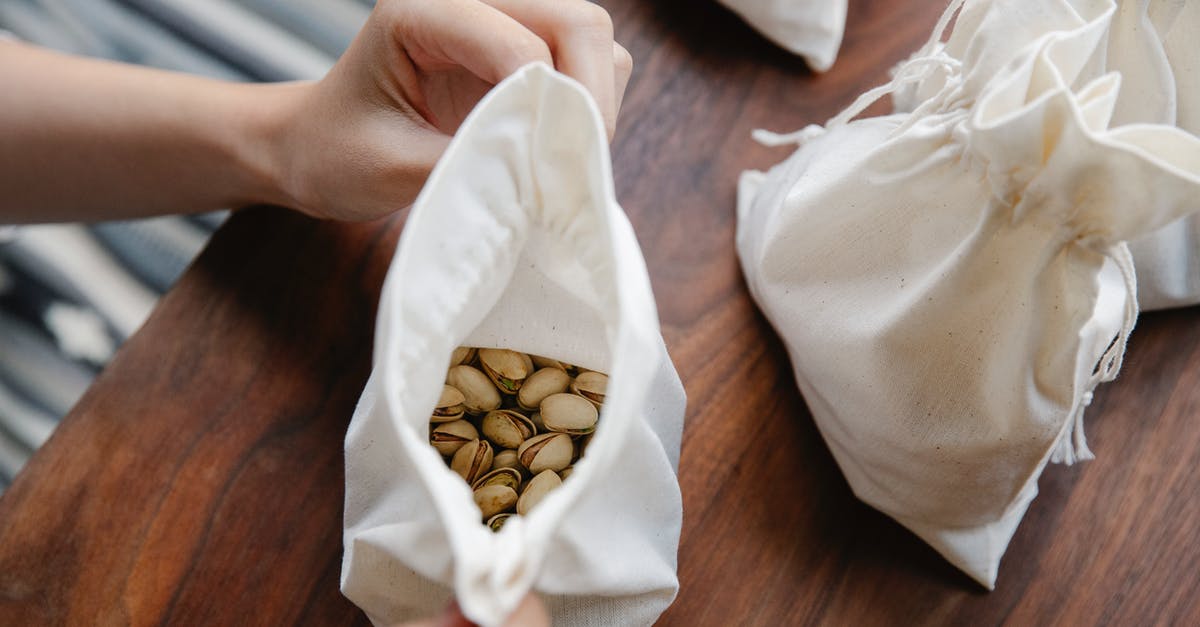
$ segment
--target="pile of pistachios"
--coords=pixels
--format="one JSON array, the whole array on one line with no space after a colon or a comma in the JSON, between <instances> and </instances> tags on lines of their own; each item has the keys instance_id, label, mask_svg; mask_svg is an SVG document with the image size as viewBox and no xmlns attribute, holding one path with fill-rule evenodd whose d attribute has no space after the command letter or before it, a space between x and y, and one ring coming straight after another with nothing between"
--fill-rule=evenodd
<instances>
[{"instance_id":1,"label":"pile of pistachios","mask_svg":"<svg viewBox=\"0 0 1200 627\"><path fill-rule=\"evenodd\" d=\"M474 490L474 499L482 513L483 523L497 532L511 515L525 515L572 473L573 465L583 453L596 428L607 385L607 375L550 359L505 349L461 347L453 352L443 391L430 419L430 443Z\"/></svg>"}]
</instances>

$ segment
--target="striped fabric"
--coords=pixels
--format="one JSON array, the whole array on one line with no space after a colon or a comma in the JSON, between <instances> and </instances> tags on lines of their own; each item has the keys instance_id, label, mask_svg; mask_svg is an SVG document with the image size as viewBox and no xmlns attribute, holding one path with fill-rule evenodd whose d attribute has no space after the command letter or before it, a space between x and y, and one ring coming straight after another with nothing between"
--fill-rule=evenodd
<instances>
[{"instance_id":1,"label":"striped fabric","mask_svg":"<svg viewBox=\"0 0 1200 627\"><path fill-rule=\"evenodd\" d=\"M0 493L77 400L114 352L143 322L159 296L170 287L224 219L226 211L206 215L88 224L30 226L14 230L0 227ZM237 81L269 81L322 77L365 20L372 2L359 0L5 0L0 3L0 29L22 40L63 51Z\"/></svg>"}]
</instances>

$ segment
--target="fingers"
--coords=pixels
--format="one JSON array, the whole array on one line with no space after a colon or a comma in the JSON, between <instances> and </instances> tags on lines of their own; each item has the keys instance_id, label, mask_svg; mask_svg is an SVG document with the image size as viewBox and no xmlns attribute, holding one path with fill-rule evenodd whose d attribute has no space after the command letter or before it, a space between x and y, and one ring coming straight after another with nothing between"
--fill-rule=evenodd
<instances>
[{"instance_id":1,"label":"fingers","mask_svg":"<svg viewBox=\"0 0 1200 627\"><path fill-rule=\"evenodd\" d=\"M446 68L459 65L489 83L496 84L524 65L537 61L553 64L553 59L547 42L516 20L500 10L476 0L394 0L381 6L393 28L392 34L417 65L426 68Z\"/></svg>"},{"instance_id":2,"label":"fingers","mask_svg":"<svg viewBox=\"0 0 1200 627\"><path fill-rule=\"evenodd\" d=\"M545 41L553 57L555 68L579 81L597 100L610 140L614 132L621 91L628 77L620 78L614 51L613 25L609 14L604 9L586 0L484 0L490 5L506 13Z\"/></svg>"},{"instance_id":3,"label":"fingers","mask_svg":"<svg viewBox=\"0 0 1200 627\"><path fill-rule=\"evenodd\" d=\"M628 51L618 43L613 42L613 58L615 81L616 111L619 116L624 96L633 68L633 61L632 57Z\"/></svg>"}]
</instances>

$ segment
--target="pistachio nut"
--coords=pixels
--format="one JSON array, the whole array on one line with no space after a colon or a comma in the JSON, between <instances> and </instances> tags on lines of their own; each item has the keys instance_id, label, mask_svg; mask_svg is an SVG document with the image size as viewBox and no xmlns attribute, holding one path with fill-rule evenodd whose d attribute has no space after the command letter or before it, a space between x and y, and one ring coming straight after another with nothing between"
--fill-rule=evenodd
<instances>
[{"instance_id":1,"label":"pistachio nut","mask_svg":"<svg viewBox=\"0 0 1200 627\"><path fill-rule=\"evenodd\" d=\"M604 402L608 377L602 373L591 371L587 371L579 374L571 385L571 391L590 401L598 408Z\"/></svg>"},{"instance_id":2,"label":"pistachio nut","mask_svg":"<svg viewBox=\"0 0 1200 627\"><path fill-rule=\"evenodd\" d=\"M487 520L487 526L494 532L499 532L507 520L515 514L509 513L502 513L494 516Z\"/></svg>"},{"instance_id":3,"label":"pistachio nut","mask_svg":"<svg viewBox=\"0 0 1200 627\"><path fill-rule=\"evenodd\" d=\"M474 491L474 501L481 510L483 520L485 521L496 515L512 508L518 500L518 495L514 489L505 485L489 485Z\"/></svg>"},{"instance_id":4,"label":"pistachio nut","mask_svg":"<svg viewBox=\"0 0 1200 627\"><path fill-rule=\"evenodd\" d=\"M590 433L595 430L598 417L597 409L589 400L577 395L566 393L560 393L549 396L542 401L540 411L542 422L548 431L558 432L573 435L581 435Z\"/></svg>"},{"instance_id":5,"label":"pistachio nut","mask_svg":"<svg viewBox=\"0 0 1200 627\"><path fill-rule=\"evenodd\" d=\"M495 469L512 468L520 471L518 452L512 449L505 449L494 453L493 466Z\"/></svg>"},{"instance_id":6,"label":"pistachio nut","mask_svg":"<svg viewBox=\"0 0 1200 627\"><path fill-rule=\"evenodd\" d=\"M461 446L454 455L449 468L462 477L468 484L472 484L491 469L493 458L492 446L485 440L475 439Z\"/></svg>"},{"instance_id":7,"label":"pistachio nut","mask_svg":"<svg viewBox=\"0 0 1200 627\"><path fill-rule=\"evenodd\" d=\"M562 433L547 433L526 440L517 451L521 462L532 474L536 475L547 469L556 471L562 469L571 464L574 451L573 443L569 435Z\"/></svg>"},{"instance_id":8,"label":"pistachio nut","mask_svg":"<svg viewBox=\"0 0 1200 627\"><path fill-rule=\"evenodd\" d=\"M450 367L452 367L463 364L469 364L475 359L476 353L476 348L461 346L453 350L450 361Z\"/></svg>"},{"instance_id":9,"label":"pistachio nut","mask_svg":"<svg viewBox=\"0 0 1200 627\"><path fill-rule=\"evenodd\" d=\"M565 371L554 368L545 368L538 370L528 377L517 394L517 403L524 410L536 410L544 399L553 394L566 392L571 382L571 378Z\"/></svg>"},{"instance_id":10,"label":"pistachio nut","mask_svg":"<svg viewBox=\"0 0 1200 627\"><path fill-rule=\"evenodd\" d=\"M460 365L450 369L447 375L446 383L458 389L464 396L465 411L473 415L479 415L498 408L501 403L500 394L487 376L480 370L470 366Z\"/></svg>"},{"instance_id":11,"label":"pistachio nut","mask_svg":"<svg viewBox=\"0 0 1200 627\"><path fill-rule=\"evenodd\" d=\"M431 422L436 423L443 423L461 419L465 410L465 396L455 387L448 385L444 385L443 390L437 404L432 413Z\"/></svg>"},{"instance_id":12,"label":"pistachio nut","mask_svg":"<svg viewBox=\"0 0 1200 627\"><path fill-rule=\"evenodd\" d=\"M479 362L482 369L499 390L505 394L516 394L528 375L532 373L532 362L526 363L528 357L518 352L505 349L479 349Z\"/></svg>"},{"instance_id":13,"label":"pistachio nut","mask_svg":"<svg viewBox=\"0 0 1200 627\"><path fill-rule=\"evenodd\" d=\"M573 465L569 466L558 473L561 479L564 481L573 473L574 467Z\"/></svg>"},{"instance_id":14,"label":"pistachio nut","mask_svg":"<svg viewBox=\"0 0 1200 627\"><path fill-rule=\"evenodd\" d=\"M433 429L430 435L431 445L444 456L453 455L467 443L478 439L479 435L475 427L469 422L465 420L458 420L438 425Z\"/></svg>"},{"instance_id":15,"label":"pistachio nut","mask_svg":"<svg viewBox=\"0 0 1200 627\"><path fill-rule=\"evenodd\" d=\"M544 470L531 479L517 501L516 508L518 514L525 515L548 494L562 484L562 480L554 471Z\"/></svg>"},{"instance_id":16,"label":"pistachio nut","mask_svg":"<svg viewBox=\"0 0 1200 627\"><path fill-rule=\"evenodd\" d=\"M535 367L539 369L552 368L567 372L567 365L560 361L536 355L531 355L531 360Z\"/></svg>"},{"instance_id":17,"label":"pistachio nut","mask_svg":"<svg viewBox=\"0 0 1200 627\"><path fill-rule=\"evenodd\" d=\"M507 468L495 468L475 481L472 485L472 489L476 490L489 485L505 485L515 490L519 490L522 482L522 478L518 469L505 467Z\"/></svg>"},{"instance_id":18,"label":"pistachio nut","mask_svg":"<svg viewBox=\"0 0 1200 627\"><path fill-rule=\"evenodd\" d=\"M484 435L496 446L506 449L513 449L518 447L527 439L537 433L536 428L530 420L518 412L511 410L495 410L487 413L481 423L481 429Z\"/></svg>"}]
</instances>

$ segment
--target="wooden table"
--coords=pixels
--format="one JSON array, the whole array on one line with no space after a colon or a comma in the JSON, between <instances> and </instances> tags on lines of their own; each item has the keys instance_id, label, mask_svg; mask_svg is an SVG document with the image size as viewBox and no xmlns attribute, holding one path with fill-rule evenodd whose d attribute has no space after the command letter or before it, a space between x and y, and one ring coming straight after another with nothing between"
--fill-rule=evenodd
<instances>
[{"instance_id":1,"label":"wooden table","mask_svg":"<svg viewBox=\"0 0 1200 627\"><path fill-rule=\"evenodd\" d=\"M987 594L902 527L853 499L795 389L782 345L750 300L736 263L733 242L735 180L740 169L769 165L787 154L753 145L751 128L791 129L828 118L918 45L941 12L941 1L852 1L845 44L834 72L818 78L708 1L609 0L618 35L637 60L613 154L619 195L645 250L667 341L690 398L679 473L685 504L678 599L661 620L664 625L952 623L1138 623L1200 620L1200 488L1195 480L1200 459L1200 328L1197 309L1144 316L1134 335L1122 377L1102 388L1088 414L1090 442L1099 460L1074 467L1050 467L1003 563L996 591ZM363 625L365 616L339 594L343 432L368 372L375 301L404 217L361 225L320 223L278 209L254 209L233 217L136 336L132 338L0 501L0 625L95 624Z\"/></svg>"}]
</instances>

